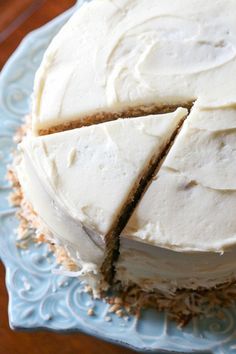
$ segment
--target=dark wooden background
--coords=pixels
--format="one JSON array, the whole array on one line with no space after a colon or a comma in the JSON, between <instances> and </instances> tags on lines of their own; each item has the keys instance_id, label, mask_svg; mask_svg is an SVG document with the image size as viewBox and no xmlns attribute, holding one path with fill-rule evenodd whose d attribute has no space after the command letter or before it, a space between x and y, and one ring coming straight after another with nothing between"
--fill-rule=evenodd
<instances>
[{"instance_id":1,"label":"dark wooden background","mask_svg":"<svg viewBox=\"0 0 236 354\"><path fill-rule=\"evenodd\" d=\"M133 353L133 351L110 344L82 334L57 334L44 331L27 333L15 332L9 329L7 312L8 298L5 286L5 273L3 265L0 262L0 354L78 354L124 354ZM11 54L16 48L25 35L32 30L44 24L70 7L75 3L75 0L0 0L0 70Z\"/></svg>"}]
</instances>

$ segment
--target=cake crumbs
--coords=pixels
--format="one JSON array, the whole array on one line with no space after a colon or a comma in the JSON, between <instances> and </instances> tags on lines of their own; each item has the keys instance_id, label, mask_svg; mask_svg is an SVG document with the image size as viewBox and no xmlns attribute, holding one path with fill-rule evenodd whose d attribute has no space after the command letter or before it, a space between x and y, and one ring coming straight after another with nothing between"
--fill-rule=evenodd
<instances>
[{"instance_id":1,"label":"cake crumbs","mask_svg":"<svg viewBox=\"0 0 236 354\"><path fill-rule=\"evenodd\" d=\"M92 290L91 286L90 286L86 284L85 283L84 289L83 289L85 293L92 294Z\"/></svg>"},{"instance_id":2,"label":"cake crumbs","mask_svg":"<svg viewBox=\"0 0 236 354\"><path fill-rule=\"evenodd\" d=\"M127 316L123 316L123 318L127 323L130 319L130 317L126 315Z\"/></svg>"},{"instance_id":3,"label":"cake crumbs","mask_svg":"<svg viewBox=\"0 0 236 354\"><path fill-rule=\"evenodd\" d=\"M122 305L116 304L112 305L108 310L108 313L115 313L120 310L121 306Z\"/></svg>"},{"instance_id":4,"label":"cake crumbs","mask_svg":"<svg viewBox=\"0 0 236 354\"><path fill-rule=\"evenodd\" d=\"M111 322L112 320L113 319L109 316L105 316L104 319L106 322Z\"/></svg>"},{"instance_id":5,"label":"cake crumbs","mask_svg":"<svg viewBox=\"0 0 236 354\"><path fill-rule=\"evenodd\" d=\"M121 309L118 310L114 313L119 317L123 317L124 315L124 311Z\"/></svg>"},{"instance_id":6,"label":"cake crumbs","mask_svg":"<svg viewBox=\"0 0 236 354\"><path fill-rule=\"evenodd\" d=\"M114 300L114 304L121 305L122 303L123 302L121 297L115 297Z\"/></svg>"},{"instance_id":7,"label":"cake crumbs","mask_svg":"<svg viewBox=\"0 0 236 354\"><path fill-rule=\"evenodd\" d=\"M95 313L93 308L89 308L87 311L88 316L94 316L95 314Z\"/></svg>"}]
</instances>

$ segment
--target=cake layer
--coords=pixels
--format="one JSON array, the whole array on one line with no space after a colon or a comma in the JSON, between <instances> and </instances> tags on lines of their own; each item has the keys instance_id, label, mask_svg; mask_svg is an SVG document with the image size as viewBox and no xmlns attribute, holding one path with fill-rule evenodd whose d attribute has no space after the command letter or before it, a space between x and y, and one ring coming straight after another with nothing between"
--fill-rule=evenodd
<instances>
[{"instance_id":1,"label":"cake layer","mask_svg":"<svg viewBox=\"0 0 236 354\"><path fill-rule=\"evenodd\" d=\"M120 218L124 218L123 213L129 203L133 204L133 199L143 178L165 149L171 138L187 114L187 110L180 108L173 113L128 119L123 119L92 126L40 137L26 137L20 145L20 155L19 164L17 169L19 178L27 199L49 230L52 238L64 246L76 264L86 273L99 274L99 269L108 258L113 256L118 239L109 239L117 237L114 233L115 229L119 227ZM107 271L110 271L112 258L107 265Z\"/></svg>"},{"instance_id":2,"label":"cake layer","mask_svg":"<svg viewBox=\"0 0 236 354\"><path fill-rule=\"evenodd\" d=\"M60 130L95 122L126 114L130 116L148 111L192 103L196 99L201 106L218 107L236 105L236 81L233 74L236 70L236 24L235 20L236 2L232 0L210 1L201 0L195 1L173 0L148 0L148 6L146 0L94 0L77 11L54 39L46 52L35 79L33 105L33 127L36 134L48 133L51 128L60 126Z\"/></svg>"},{"instance_id":3,"label":"cake layer","mask_svg":"<svg viewBox=\"0 0 236 354\"><path fill-rule=\"evenodd\" d=\"M191 288L201 287L210 287L235 278L236 226L235 210L236 206L235 162L236 158L236 109L200 109L195 107L185 122L181 131L169 152L162 166L137 207L123 233L120 251L121 256L117 266L117 276L122 280L125 273L125 282L135 280L135 264L139 262L144 264L149 256L148 269L143 272L137 271L136 281L142 284L146 273L146 282L156 287L162 287L165 282L171 289L181 287ZM131 247L140 249L135 252Z\"/></svg>"}]
</instances>

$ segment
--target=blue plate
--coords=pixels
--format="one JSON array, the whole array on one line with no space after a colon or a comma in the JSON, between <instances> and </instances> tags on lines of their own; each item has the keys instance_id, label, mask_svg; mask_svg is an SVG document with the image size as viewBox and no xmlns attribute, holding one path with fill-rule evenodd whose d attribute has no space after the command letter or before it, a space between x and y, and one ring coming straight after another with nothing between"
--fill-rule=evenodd
<instances>
[{"instance_id":1,"label":"blue plate","mask_svg":"<svg viewBox=\"0 0 236 354\"><path fill-rule=\"evenodd\" d=\"M52 269L56 267L54 259L46 245L40 246L33 244L26 250L17 248L15 228L17 227L17 221L15 217L15 210L8 205L7 198L10 188L5 180L6 166L10 159L10 154L15 148L12 138L23 117L29 110L34 74L41 60L44 51L53 37L76 9L75 7L41 28L29 34L24 40L5 66L0 75L0 256L6 268L6 281L9 294L9 320L11 328L32 329L42 328L59 331L81 331L109 341L116 342L143 352L154 351L159 354L163 351L196 352L220 354L227 353L236 353L236 308L224 309L225 317L221 320L213 314L206 318L194 319L188 326L181 330L162 313L152 310L143 311L141 318L130 317L120 318L112 314L107 314L108 306L104 301L94 300L87 294L83 292L83 287L77 279L73 279L53 274ZM93 307L95 316L87 316L87 309ZM76 6L80 6L83 1L79 1Z\"/></svg>"}]
</instances>

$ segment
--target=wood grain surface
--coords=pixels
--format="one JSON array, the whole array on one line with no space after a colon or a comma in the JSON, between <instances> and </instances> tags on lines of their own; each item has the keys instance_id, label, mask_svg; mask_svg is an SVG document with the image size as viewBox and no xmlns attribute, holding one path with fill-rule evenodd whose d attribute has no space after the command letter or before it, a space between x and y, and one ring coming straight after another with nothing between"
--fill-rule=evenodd
<instances>
[{"instance_id":1,"label":"wood grain surface","mask_svg":"<svg viewBox=\"0 0 236 354\"><path fill-rule=\"evenodd\" d=\"M39 332L17 332L13 331L9 328L7 310L8 302L8 298L5 286L5 271L3 266L0 262L0 354L123 354L134 353L133 351L104 342L82 334L59 334L41 331ZM0 69L26 34L32 30L44 24L70 7L76 2L73 0L0 0Z\"/></svg>"}]
</instances>

